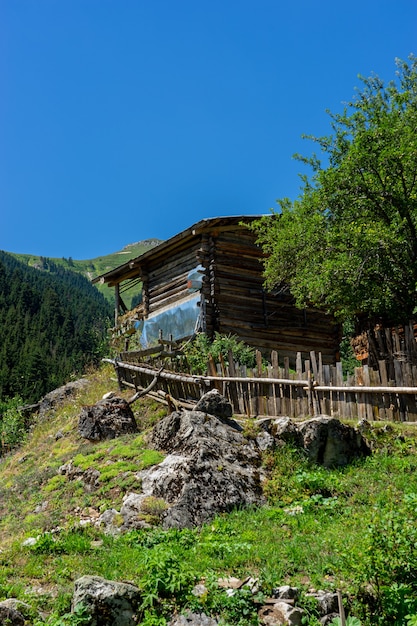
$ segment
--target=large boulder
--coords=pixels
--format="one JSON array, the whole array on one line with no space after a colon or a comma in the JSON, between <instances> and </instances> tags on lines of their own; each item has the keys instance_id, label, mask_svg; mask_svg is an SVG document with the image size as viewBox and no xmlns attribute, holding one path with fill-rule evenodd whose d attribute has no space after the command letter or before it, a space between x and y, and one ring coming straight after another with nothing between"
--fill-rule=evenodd
<instances>
[{"instance_id":1,"label":"large boulder","mask_svg":"<svg viewBox=\"0 0 417 626\"><path fill-rule=\"evenodd\" d=\"M345 466L357 458L370 455L371 450L359 429L344 424L336 418L323 415L297 423L288 417L270 418L260 421L261 432L257 439L258 445L263 449L269 449L273 447L272 442L265 439L265 432L273 437L276 446L281 447L288 444L305 451L310 461L328 467Z\"/></svg>"},{"instance_id":2,"label":"large boulder","mask_svg":"<svg viewBox=\"0 0 417 626\"><path fill-rule=\"evenodd\" d=\"M209 392L210 397L201 401L199 407L204 407L205 411L198 410L172 413L160 421L154 428L149 438L149 442L154 448L169 453L163 462L138 474L144 493L164 500L169 507L162 517L163 527L189 527L200 525L213 517L217 513L231 510L237 507L260 504L264 502L259 475L259 468L261 463L260 454L255 442L247 440L242 434L240 425L229 417L231 413L231 407L227 408L224 399L220 399L221 417L217 417L206 412L219 406L217 393Z\"/></svg>"},{"instance_id":3,"label":"large boulder","mask_svg":"<svg viewBox=\"0 0 417 626\"><path fill-rule=\"evenodd\" d=\"M75 581L74 595L72 601L72 611L77 605L82 605L91 617L90 626L135 626L137 623L137 611L141 601L141 597L139 589L133 585L126 583L111 581L105 579L98 576L83 576Z\"/></svg>"},{"instance_id":4,"label":"large boulder","mask_svg":"<svg viewBox=\"0 0 417 626\"><path fill-rule=\"evenodd\" d=\"M25 619L22 613L11 603L7 600L0 602L0 625L17 626L25 626Z\"/></svg>"},{"instance_id":5,"label":"large boulder","mask_svg":"<svg viewBox=\"0 0 417 626\"><path fill-rule=\"evenodd\" d=\"M369 455L371 451L361 433L355 428L345 425L337 419L326 416L319 416L303 422L298 426L303 438L303 446L307 453L309 460L327 467L345 466L357 458Z\"/></svg>"},{"instance_id":6,"label":"large boulder","mask_svg":"<svg viewBox=\"0 0 417 626\"><path fill-rule=\"evenodd\" d=\"M127 434L138 433L138 427L130 405L126 400L116 396L100 400L95 405L83 407L79 417L78 429L81 436L86 439L93 441L98 441L115 438Z\"/></svg>"},{"instance_id":7,"label":"large boulder","mask_svg":"<svg viewBox=\"0 0 417 626\"><path fill-rule=\"evenodd\" d=\"M231 404L224 396L222 396L218 390L214 389L203 395L197 403L194 410L203 412L218 417L218 418L227 420L233 416L233 410Z\"/></svg>"}]
</instances>

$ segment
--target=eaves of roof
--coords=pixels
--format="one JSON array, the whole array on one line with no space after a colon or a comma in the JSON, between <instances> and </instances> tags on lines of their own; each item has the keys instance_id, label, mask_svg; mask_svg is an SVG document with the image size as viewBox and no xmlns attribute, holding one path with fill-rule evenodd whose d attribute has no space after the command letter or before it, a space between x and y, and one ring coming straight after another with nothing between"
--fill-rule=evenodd
<instances>
[{"instance_id":1,"label":"eaves of roof","mask_svg":"<svg viewBox=\"0 0 417 626\"><path fill-rule=\"evenodd\" d=\"M121 265L108 272L94 278L91 283L105 283L111 286L141 274L141 270L150 259L154 259L160 256L170 254L177 246L198 235L218 229L222 229L242 223L250 223L262 217L262 215L241 215L241 216L206 218L198 222L164 242L147 251L141 255Z\"/></svg>"}]
</instances>

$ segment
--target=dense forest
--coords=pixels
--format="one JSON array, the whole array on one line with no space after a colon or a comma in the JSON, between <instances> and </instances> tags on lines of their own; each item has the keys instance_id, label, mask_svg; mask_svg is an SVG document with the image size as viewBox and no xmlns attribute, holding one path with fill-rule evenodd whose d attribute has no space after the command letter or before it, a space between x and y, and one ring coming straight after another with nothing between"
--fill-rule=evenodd
<instances>
[{"instance_id":1,"label":"dense forest","mask_svg":"<svg viewBox=\"0 0 417 626\"><path fill-rule=\"evenodd\" d=\"M79 376L89 364L96 363L107 351L107 331L112 314L111 306L97 289L83 276L60 266L48 259L42 258L37 268L29 267L9 254L0 250L0 401L17 396L27 403L38 401L44 394L68 381L74 376Z\"/></svg>"}]
</instances>

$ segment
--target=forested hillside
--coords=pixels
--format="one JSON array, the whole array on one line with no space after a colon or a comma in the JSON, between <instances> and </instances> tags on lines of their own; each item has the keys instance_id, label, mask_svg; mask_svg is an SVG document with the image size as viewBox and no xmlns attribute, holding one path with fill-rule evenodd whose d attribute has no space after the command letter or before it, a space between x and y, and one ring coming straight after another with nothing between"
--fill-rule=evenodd
<instances>
[{"instance_id":1,"label":"forested hillside","mask_svg":"<svg viewBox=\"0 0 417 626\"><path fill-rule=\"evenodd\" d=\"M106 353L107 331L112 314L112 308L99 291L93 287L88 279L80 274L66 269L47 259L43 260L42 270L29 267L9 254L0 251L0 401L19 395L25 403L38 401L44 394L66 382L74 375L79 376L88 364L97 362Z\"/></svg>"},{"instance_id":2,"label":"forested hillside","mask_svg":"<svg viewBox=\"0 0 417 626\"><path fill-rule=\"evenodd\" d=\"M71 257L67 258L64 257L60 258L46 259L46 257L27 254L10 253L15 258L30 267L45 269L45 264L53 263L57 266L79 273L90 280L95 277L105 273L132 259L137 257L153 247L160 244L163 240L153 238L126 245L122 250L113 253L87 260L76 260ZM114 290L105 285L96 284L96 287L112 305L114 309ZM133 292L125 293L125 302L130 306L132 298L137 298L140 292L140 286L131 291Z\"/></svg>"}]
</instances>

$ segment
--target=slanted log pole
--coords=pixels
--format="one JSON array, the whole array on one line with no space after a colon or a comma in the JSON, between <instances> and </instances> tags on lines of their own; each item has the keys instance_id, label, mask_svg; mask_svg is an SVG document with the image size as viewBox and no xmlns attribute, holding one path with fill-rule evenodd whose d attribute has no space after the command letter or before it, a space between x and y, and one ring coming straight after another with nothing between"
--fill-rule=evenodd
<instances>
[{"instance_id":1,"label":"slanted log pole","mask_svg":"<svg viewBox=\"0 0 417 626\"><path fill-rule=\"evenodd\" d=\"M150 384L146 388L136 392L131 398L127 401L129 405L133 404L136 400L148 394L155 386L161 373L164 368L165 367L161 367L158 371L159 372L156 372L154 377Z\"/></svg>"}]
</instances>

